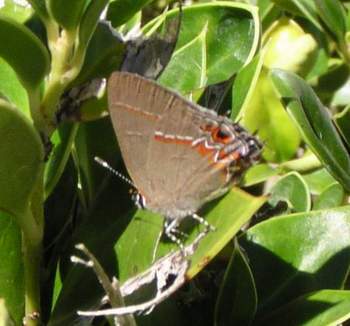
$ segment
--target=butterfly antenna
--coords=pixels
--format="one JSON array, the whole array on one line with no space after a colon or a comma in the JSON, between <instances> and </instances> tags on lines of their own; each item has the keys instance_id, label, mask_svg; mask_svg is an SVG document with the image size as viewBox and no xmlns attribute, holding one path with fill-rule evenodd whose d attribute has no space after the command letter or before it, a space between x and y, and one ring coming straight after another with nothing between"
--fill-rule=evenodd
<instances>
[{"instance_id":1,"label":"butterfly antenna","mask_svg":"<svg viewBox=\"0 0 350 326\"><path fill-rule=\"evenodd\" d=\"M103 167L105 168L125 182L130 185L134 188L137 189L133 182L128 178L124 176L124 175L117 171L113 168L105 161L99 157L95 156L94 159L95 161Z\"/></svg>"}]
</instances>

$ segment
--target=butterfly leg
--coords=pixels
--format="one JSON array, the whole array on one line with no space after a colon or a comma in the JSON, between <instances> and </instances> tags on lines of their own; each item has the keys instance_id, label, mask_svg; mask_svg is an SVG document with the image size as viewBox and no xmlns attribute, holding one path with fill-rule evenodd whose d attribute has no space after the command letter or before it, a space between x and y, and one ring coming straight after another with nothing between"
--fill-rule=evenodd
<instances>
[{"instance_id":1,"label":"butterfly leg","mask_svg":"<svg viewBox=\"0 0 350 326\"><path fill-rule=\"evenodd\" d=\"M207 222L204 218L200 216L195 213L194 212L191 216L194 220L198 221L200 224L204 225L205 228L204 233L209 233L211 231L215 231L216 229L216 228Z\"/></svg>"},{"instance_id":2,"label":"butterfly leg","mask_svg":"<svg viewBox=\"0 0 350 326\"><path fill-rule=\"evenodd\" d=\"M172 220L165 220L164 231L167 237L177 244L182 252L184 252L184 246L182 242L176 235L178 232L177 228L179 223L178 224L178 220L174 219Z\"/></svg>"}]
</instances>

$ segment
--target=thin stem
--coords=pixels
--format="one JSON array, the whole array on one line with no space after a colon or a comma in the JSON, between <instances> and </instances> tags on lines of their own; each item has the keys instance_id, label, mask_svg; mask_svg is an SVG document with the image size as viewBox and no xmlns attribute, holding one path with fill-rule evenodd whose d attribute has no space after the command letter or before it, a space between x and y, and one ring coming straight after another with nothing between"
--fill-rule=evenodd
<instances>
[{"instance_id":1,"label":"thin stem","mask_svg":"<svg viewBox=\"0 0 350 326\"><path fill-rule=\"evenodd\" d=\"M34 316L40 316L40 267L42 251L42 241L43 235L41 227L36 222L30 209L19 219L19 221L22 231L22 241L25 284L25 317L27 326L36 326L40 325L39 319Z\"/></svg>"},{"instance_id":2,"label":"thin stem","mask_svg":"<svg viewBox=\"0 0 350 326\"><path fill-rule=\"evenodd\" d=\"M345 62L349 67L350 65L350 54L345 41L341 41L338 46L339 50L339 51Z\"/></svg>"},{"instance_id":3,"label":"thin stem","mask_svg":"<svg viewBox=\"0 0 350 326\"><path fill-rule=\"evenodd\" d=\"M66 73L71 70L71 65L76 37L76 30L72 31L63 30L59 36L55 32L55 28L53 28L49 33L49 44L52 56L51 71L41 107L41 114L47 122L50 133L53 131L54 117L60 97L71 80L76 77Z\"/></svg>"},{"instance_id":4,"label":"thin stem","mask_svg":"<svg viewBox=\"0 0 350 326\"><path fill-rule=\"evenodd\" d=\"M31 196L31 201L26 211L17 218L22 231L22 244L24 268L25 286L25 315L26 325L31 326L40 326L40 271L42 252L42 245L44 225L43 198L43 170L41 172L35 187Z\"/></svg>"}]
</instances>

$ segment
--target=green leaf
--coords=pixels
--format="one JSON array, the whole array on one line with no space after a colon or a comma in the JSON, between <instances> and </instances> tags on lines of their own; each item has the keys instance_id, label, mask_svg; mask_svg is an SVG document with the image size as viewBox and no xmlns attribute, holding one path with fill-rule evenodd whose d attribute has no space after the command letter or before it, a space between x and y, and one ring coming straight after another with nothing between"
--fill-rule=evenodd
<instances>
[{"instance_id":1,"label":"green leaf","mask_svg":"<svg viewBox=\"0 0 350 326\"><path fill-rule=\"evenodd\" d=\"M0 102L0 137L1 141L0 150L0 185L0 210L19 216L22 216L28 207L31 194L36 183L43 164L43 150L41 141L39 136L28 119L15 108L4 102Z\"/></svg>"},{"instance_id":2,"label":"green leaf","mask_svg":"<svg viewBox=\"0 0 350 326\"><path fill-rule=\"evenodd\" d=\"M217 2L200 4L184 7L179 37L176 46L175 52L169 64L162 74L159 80L163 85L170 86L185 94L189 93L200 86L214 84L228 79L251 60L257 49L260 30L256 7L230 2L219 1ZM162 23L166 20L178 19L178 9L174 9L152 21L144 27L143 31L148 35ZM187 76L188 72L192 75Z\"/></svg>"},{"instance_id":3,"label":"green leaf","mask_svg":"<svg viewBox=\"0 0 350 326\"><path fill-rule=\"evenodd\" d=\"M297 22L292 19L283 17L276 21L268 30L264 35L263 39L264 45L264 67L269 69L276 68L290 71L301 74L302 76L306 75L313 67L319 46L312 34L305 32L301 26Z\"/></svg>"},{"instance_id":4,"label":"green leaf","mask_svg":"<svg viewBox=\"0 0 350 326\"><path fill-rule=\"evenodd\" d=\"M91 0L73 0L75 1L67 0L47 0L46 2L50 14L56 21L60 25L64 28L68 30L75 30L78 26L80 22L82 16L86 8Z\"/></svg>"},{"instance_id":5,"label":"green leaf","mask_svg":"<svg viewBox=\"0 0 350 326\"><path fill-rule=\"evenodd\" d=\"M86 9L83 17L82 17L79 29L79 41L80 51L84 52L85 51L94 32L98 23L101 14L104 9L108 3L108 0L95 0L91 1Z\"/></svg>"},{"instance_id":6,"label":"green leaf","mask_svg":"<svg viewBox=\"0 0 350 326\"><path fill-rule=\"evenodd\" d=\"M343 187L338 183L334 183L325 189L315 201L313 208L314 210L318 210L322 209L331 208L339 206L343 204L344 198L345 196Z\"/></svg>"},{"instance_id":7,"label":"green leaf","mask_svg":"<svg viewBox=\"0 0 350 326\"><path fill-rule=\"evenodd\" d=\"M318 20L317 11L314 1L306 0L272 0L272 1L280 6L284 9L292 13L306 18L312 22L318 29L322 31L323 29L321 25Z\"/></svg>"},{"instance_id":8,"label":"green leaf","mask_svg":"<svg viewBox=\"0 0 350 326\"><path fill-rule=\"evenodd\" d=\"M348 147L350 147L350 130L349 126L350 120L350 105L343 110L343 111L339 113L334 116L334 121L339 131ZM347 84L350 86L350 83Z\"/></svg>"},{"instance_id":9,"label":"green leaf","mask_svg":"<svg viewBox=\"0 0 350 326\"><path fill-rule=\"evenodd\" d=\"M45 196L46 198L50 195L57 183L62 174L68 160L77 131L79 125L75 124L62 124L54 133L51 138L51 142L53 143L53 149L50 155L49 160L45 166L44 185L45 183Z\"/></svg>"},{"instance_id":10,"label":"green leaf","mask_svg":"<svg viewBox=\"0 0 350 326\"><path fill-rule=\"evenodd\" d=\"M349 250L350 246L349 228L350 222L350 205L333 209L295 214L272 218L249 229L240 242L248 256L257 289L259 300L259 318L269 313L305 293L322 289L341 289L348 275L348 267L350 254ZM289 319L295 318L289 314Z\"/></svg>"},{"instance_id":11,"label":"green leaf","mask_svg":"<svg viewBox=\"0 0 350 326\"><path fill-rule=\"evenodd\" d=\"M49 68L49 56L47 50L38 38L28 29L22 25L4 16L0 16L0 44L6 44L6 46L0 46L0 56L2 57L12 66L21 82L26 89L31 91L37 88L47 73Z\"/></svg>"},{"instance_id":12,"label":"green leaf","mask_svg":"<svg viewBox=\"0 0 350 326\"><path fill-rule=\"evenodd\" d=\"M266 197L255 197L237 188L233 188L230 192L217 203L212 203L211 209L205 216L207 221L216 228L216 231L209 233L201 242L191 259L191 267L187 273L187 277L192 278L206 266L228 243L241 228L266 201ZM195 237L195 234L191 234L188 241ZM162 243L161 246L166 244Z\"/></svg>"},{"instance_id":13,"label":"green leaf","mask_svg":"<svg viewBox=\"0 0 350 326\"><path fill-rule=\"evenodd\" d=\"M296 212L300 212L309 211L311 207L311 200L309 190L307 185L301 176L296 172L291 172L282 177L273 187L270 192L271 194L269 201L272 205L276 205L279 201L283 201L287 202L288 206Z\"/></svg>"},{"instance_id":14,"label":"green leaf","mask_svg":"<svg viewBox=\"0 0 350 326\"><path fill-rule=\"evenodd\" d=\"M0 6L0 14L8 17L20 23L22 23L26 21L33 13L33 9L32 8L28 3L10 0L4 0Z\"/></svg>"},{"instance_id":15,"label":"green leaf","mask_svg":"<svg viewBox=\"0 0 350 326\"><path fill-rule=\"evenodd\" d=\"M253 59L250 63L242 68L238 73L235 80L232 90L232 97L231 120L238 120L240 117L240 112L244 110L244 105L248 103L256 85L262 68L263 60L263 55L260 54Z\"/></svg>"},{"instance_id":16,"label":"green leaf","mask_svg":"<svg viewBox=\"0 0 350 326\"><path fill-rule=\"evenodd\" d=\"M36 13L37 14L41 17L41 19L45 20L48 18L48 14L45 1L47 0L27 0L31 5Z\"/></svg>"},{"instance_id":17,"label":"green leaf","mask_svg":"<svg viewBox=\"0 0 350 326\"><path fill-rule=\"evenodd\" d=\"M118 27L117 30L117 31L123 35L125 35L132 30L138 28L136 27L141 26L142 13L139 11L133 16L123 24ZM120 14L120 12L117 18L114 18L114 17L110 19L112 26L114 26L114 20L119 18ZM108 18L109 11L107 11L107 16Z\"/></svg>"},{"instance_id":18,"label":"green leaf","mask_svg":"<svg viewBox=\"0 0 350 326\"><path fill-rule=\"evenodd\" d=\"M348 153L342 142L342 141L333 124L329 113L317 97L313 91L301 78L294 74L277 69L272 71L271 76L273 82L281 97L281 100L284 104L288 112L297 125L304 139L332 175L350 192L350 176L348 172L350 169L350 158Z\"/></svg>"},{"instance_id":19,"label":"green leaf","mask_svg":"<svg viewBox=\"0 0 350 326\"><path fill-rule=\"evenodd\" d=\"M273 89L273 85L268 77L267 71L263 68L253 94L243 113L242 123L246 128L252 132L257 131L259 138L266 143L264 147L263 156L266 160L274 162L280 162L289 159L295 155L300 143L300 134L293 122L285 111Z\"/></svg>"},{"instance_id":20,"label":"green leaf","mask_svg":"<svg viewBox=\"0 0 350 326\"><path fill-rule=\"evenodd\" d=\"M317 292L304 295L284 306L279 310L267 318L263 320L263 325L281 325L290 326L294 325L303 326L332 326L341 325L350 318L350 291L330 290L317 291Z\"/></svg>"},{"instance_id":21,"label":"green leaf","mask_svg":"<svg viewBox=\"0 0 350 326\"><path fill-rule=\"evenodd\" d=\"M246 260L237 243L235 247L225 273L224 278L220 287L218 297L215 308L215 325L250 325L254 317L257 306L257 296L253 277Z\"/></svg>"},{"instance_id":22,"label":"green leaf","mask_svg":"<svg viewBox=\"0 0 350 326\"><path fill-rule=\"evenodd\" d=\"M265 181L269 178L273 176L275 176L279 173L278 169L274 168L267 164L263 163L256 165L252 167L244 174L243 179L241 183L244 187L248 187Z\"/></svg>"},{"instance_id":23,"label":"green leaf","mask_svg":"<svg viewBox=\"0 0 350 326\"><path fill-rule=\"evenodd\" d=\"M112 72L118 68L123 58L125 47L120 38L118 38L109 26L104 23L98 23L95 31L90 41L86 51L84 64L79 74L71 86L80 85L95 78L100 78L109 76L111 72Z\"/></svg>"},{"instance_id":24,"label":"green leaf","mask_svg":"<svg viewBox=\"0 0 350 326\"><path fill-rule=\"evenodd\" d=\"M345 10L343 6L339 0L314 0L319 14L323 21L334 35L336 36L338 40L343 41L346 31L346 15Z\"/></svg>"},{"instance_id":25,"label":"green leaf","mask_svg":"<svg viewBox=\"0 0 350 326\"><path fill-rule=\"evenodd\" d=\"M22 324L22 320L24 313L24 274L22 258L22 250L21 231L12 217L6 214L0 212L0 257L1 261L0 268L0 298L6 299L5 300L6 307L10 315L16 323L16 325Z\"/></svg>"},{"instance_id":26,"label":"green leaf","mask_svg":"<svg viewBox=\"0 0 350 326\"><path fill-rule=\"evenodd\" d=\"M326 169L320 169L305 175L303 175L303 177L307 184L311 192L311 193L319 195L319 194L323 192L330 186L336 182L336 180L330 175Z\"/></svg>"},{"instance_id":27,"label":"green leaf","mask_svg":"<svg viewBox=\"0 0 350 326\"><path fill-rule=\"evenodd\" d=\"M171 60L167 66L165 71L158 80L163 86L170 87L174 87L174 80L178 80L176 87L178 90L187 91L191 89L200 89L205 87L207 83L207 61L206 42L208 30L206 24L200 33L184 47L175 51ZM178 67L182 66L182 78L178 78ZM190 56L191 60L188 59Z\"/></svg>"},{"instance_id":28,"label":"green leaf","mask_svg":"<svg viewBox=\"0 0 350 326\"><path fill-rule=\"evenodd\" d=\"M252 215L263 203L267 199L253 197L242 191L235 188L218 202L206 215L206 219L212 226L216 227L216 231L209 234L202 240L191 260L191 267L187 273L187 277L192 278L227 244L245 223L249 220ZM117 243L116 250L119 266L119 277L122 282L149 267L152 261L153 252L158 236L162 229L163 219L159 216L146 211L137 211L131 222L121 236ZM176 245L170 242L161 242L159 246L157 257L163 256L171 250L177 249ZM194 239L198 232L192 228L188 233L190 234L185 243L190 243ZM143 231L147 225L147 232Z\"/></svg>"},{"instance_id":29,"label":"green leaf","mask_svg":"<svg viewBox=\"0 0 350 326\"><path fill-rule=\"evenodd\" d=\"M31 118L30 114L28 97L26 91L21 84L18 79L15 72L5 61L0 58L0 94L22 111L28 118Z\"/></svg>"},{"instance_id":30,"label":"green leaf","mask_svg":"<svg viewBox=\"0 0 350 326\"><path fill-rule=\"evenodd\" d=\"M110 2L107 13L107 20L111 21L113 27L119 26L125 23L141 10L145 6L154 0L115 0Z\"/></svg>"},{"instance_id":31,"label":"green leaf","mask_svg":"<svg viewBox=\"0 0 350 326\"><path fill-rule=\"evenodd\" d=\"M117 149L118 149L114 132L111 126L110 119L106 118L86 123L80 124L78 132L75 138L75 158L79 174L80 181L82 185L82 189L84 200L88 205L93 200L96 193L101 186L101 180L106 173L106 171L94 161L94 156L98 156L104 159L113 165L117 160L120 160L120 155L116 154ZM101 142L96 142L96 137L100 138ZM116 149L112 153L111 149Z\"/></svg>"}]
</instances>

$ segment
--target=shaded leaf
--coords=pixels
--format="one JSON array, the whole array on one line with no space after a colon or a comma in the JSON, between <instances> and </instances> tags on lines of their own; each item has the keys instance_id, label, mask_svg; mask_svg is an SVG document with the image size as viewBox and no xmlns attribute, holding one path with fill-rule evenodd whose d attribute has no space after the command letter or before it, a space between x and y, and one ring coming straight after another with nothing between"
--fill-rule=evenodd
<instances>
[{"instance_id":1,"label":"shaded leaf","mask_svg":"<svg viewBox=\"0 0 350 326\"><path fill-rule=\"evenodd\" d=\"M324 289L341 289L347 276L350 257L350 205L326 210L295 214L272 218L249 229L240 242L247 253L257 289L259 300L259 315L262 316L308 292Z\"/></svg>"},{"instance_id":2,"label":"shaded leaf","mask_svg":"<svg viewBox=\"0 0 350 326\"><path fill-rule=\"evenodd\" d=\"M0 102L1 109L0 112L0 137L1 141L0 150L0 157L2 158L0 162L0 210L9 212L15 215L22 215L26 210L29 204L30 196L37 181L43 164L43 150L41 141L39 136L28 119L16 109L8 104Z\"/></svg>"},{"instance_id":3,"label":"shaded leaf","mask_svg":"<svg viewBox=\"0 0 350 326\"><path fill-rule=\"evenodd\" d=\"M344 196L345 196L343 187L338 183L334 183L325 189L319 196L315 201L314 206L313 204L313 209L316 210L336 207L342 205L344 200Z\"/></svg>"},{"instance_id":4,"label":"shaded leaf","mask_svg":"<svg viewBox=\"0 0 350 326\"><path fill-rule=\"evenodd\" d=\"M14 69L23 85L28 91L37 88L47 73L49 68L49 56L47 50L38 38L28 29L22 25L4 16L0 16L0 44L6 44L6 46L0 46L0 56L4 58L11 66Z\"/></svg>"},{"instance_id":5,"label":"shaded leaf","mask_svg":"<svg viewBox=\"0 0 350 326\"><path fill-rule=\"evenodd\" d=\"M290 172L282 177L273 187L270 191L271 195L269 201L272 205L276 205L279 201L283 201L287 202L288 206L297 212L309 211L311 207L311 200L309 190L307 185L301 176L296 172Z\"/></svg>"},{"instance_id":6,"label":"shaded leaf","mask_svg":"<svg viewBox=\"0 0 350 326\"><path fill-rule=\"evenodd\" d=\"M281 99L290 115L296 123L306 142L332 175L349 191L350 189L350 177L348 173L350 169L350 158L348 153L342 142L342 141L333 124L329 113L311 89L299 76L277 69L272 71L271 76L275 86L281 97Z\"/></svg>"},{"instance_id":7,"label":"shaded leaf","mask_svg":"<svg viewBox=\"0 0 350 326\"><path fill-rule=\"evenodd\" d=\"M31 118L30 115L28 98L27 93L19 81L14 70L3 60L0 57L0 94L13 104L19 109L29 118Z\"/></svg>"},{"instance_id":8,"label":"shaded leaf","mask_svg":"<svg viewBox=\"0 0 350 326\"><path fill-rule=\"evenodd\" d=\"M111 21L113 27L119 26L125 23L141 10L145 6L153 0L115 0L110 2L109 7L107 13L107 19Z\"/></svg>"},{"instance_id":9,"label":"shaded leaf","mask_svg":"<svg viewBox=\"0 0 350 326\"><path fill-rule=\"evenodd\" d=\"M0 257L1 261L0 268L0 298L4 299L8 312L16 323L16 325L21 325L24 312L24 274L22 258L22 250L21 231L12 216L0 212ZM2 325L8 325L6 322ZM1 323L1 317L0 319L0 325Z\"/></svg>"},{"instance_id":10,"label":"shaded leaf","mask_svg":"<svg viewBox=\"0 0 350 326\"><path fill-rule=\"evenodd\" d=\"M247 65L242 68L238 73L235 80L232 90L232 96L231 119L234 120L239 120L241 111L244 111L244 105L248 103L250 98L251 97L259 77L262 68L263 60L263 55L258 55Z\"/></svg>"},{"instance_id":11,"label":"shaded leaf","mask_svg":"<svg viewBox=\"0 0 350 326\"><path fill-rule=\"evenodd\" d=\"M72 30L76 29L80 22L80 20L89 2L88 0L73 0L75 1L67 0L47 0L46 2L50 13L52 17L56 20L56 22L64 28L68 30Z\"/></svg>"},{"instance_id":12,"label":"shaded leaf","mask_svg":"<svg viewBox=\"0 0 350 326\"><path fill-rule=\"evenodd\" d=\"M236 243L235 247L225 273L223 281L220 288L215 310L215 325L250 325L254 317L256 311L257 303L256 288L255 290L254 280L245 257Z\"/></svg>"},{"instance_id":13,"label":"shaded leaf","mask_svg":"<svg viewBox=\"0 0 350 326\"><path fill-rule=\"evenodd\" d=\"M78 128L78 124L65 124L60 126L60 128L55 131L51 138L51 143L52 141L54 147L50 155L49 160L45 166L45 173L44 177L45 189L45 194L46 198L50 195L57 183L67 163Z\"/></svg>"},{"instance_id":14,"label":"shaded leaf","mask_svg":"<svg viewBox=\"0 0 350 326\"><path fill-rule=\"evenodd\" d=\"M340 325L350 318L350 291L323 290L313 293L304 295L281 308L281 309L274 313L268 318L264 319L262 324L267 325L277 325L282 324L288 326L296 325L305 326L317 326ZM289 318L285 318L287 314Z\"/></svg>"},{"instance_id":15,"label":"shaded leaf","mask_svg":"<svg viewBox=\"0 0 350 326\"><path fill-rule=\"evenodd\" d=\"M314 0L318 13L324 22L330 30L337 38L339 40L343 41L346 31L346 14L344 8L339 0Z\"/></svg>"}]
</instances>

